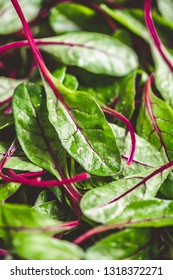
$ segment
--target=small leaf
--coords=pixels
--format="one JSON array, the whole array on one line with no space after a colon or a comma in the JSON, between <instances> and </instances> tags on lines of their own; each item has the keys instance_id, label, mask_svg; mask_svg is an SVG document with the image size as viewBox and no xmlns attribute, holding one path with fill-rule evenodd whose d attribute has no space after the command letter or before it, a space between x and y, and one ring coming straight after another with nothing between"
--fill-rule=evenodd
<instances>
[{"instance_id":1,"label":"small leaf","mask_svg":"<svg viewBox=\"0 0 173 280\"><path fill-rule=\"evenodd\" d=\"M124 44L118 40L114 38L107 35L97 33L81 32L76 32L74 33L66 34L61 36L48 38L40 40L43 42L50 42L50 44L40 45L40 49L43 50L53 56L59 61L67 65L74 65L85 69L91 72L98 74L105 74L113 76L123 76L135 70L138 66L138 60L134 51Z\"/></svg>"},{"instance_id":2,"label":"small leaf","mask_svg":"<svg viewBox=\"0 0 173 280\"><path fill-rule=\"evenodd\" d=\"M3 183L5 184L0 183L0 204L9 197L13 194L20 188L20 184L14 183Z\"/></svg>"},{"instance_id":3,"label":"small leaf","mask_svg":"<svg viewBox=\"0 0 173 280\"><path fill-rule=\"evenodd\" d=\"M151 240L151 234L149 230L139 229L127 229L121 231L117 233L112 234L105 238L104 238L97 242L92 246L87 249L85 258L91 260L112 260L133 259L151 259L150 256L148 248L149 244ZM141 250L143 254L142 258L141 257Z\"/></svg>"}]
</instances>

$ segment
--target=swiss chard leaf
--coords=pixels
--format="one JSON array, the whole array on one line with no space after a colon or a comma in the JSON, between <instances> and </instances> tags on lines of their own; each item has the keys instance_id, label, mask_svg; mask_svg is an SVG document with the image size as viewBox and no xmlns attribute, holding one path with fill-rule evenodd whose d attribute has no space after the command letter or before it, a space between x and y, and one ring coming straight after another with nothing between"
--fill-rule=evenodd
<instances>
[{"instance_id":1,"label":"swiss chard leaf","mask_svg":"<svg viewBox=\"0 0 173 280\"><path fill-rule=\"evenodd\" d=\"M44 235L41 235L37 233L31 233L29 234L25 232L20 232L15 235L12 241L12 254L16 254L22 258L22 259L37 260L78 260L82 259L83 255L83 252L81 248L75 245L68 241L60 240L55 239Z\"/></svg>"},{"instance_id":2,"label":"swiss chard leaf","mask_svg":"<svg viewBox=\"0 0 173 280\"><path fill-rule=\"evenodd\" d=\"M41 171L42 169L28 160L28 159L20 148L17 148L17 149L13 155L9 158L5 165L5 168L10 168L15 170L26 171L34 172ZM5 142L0 142L0 161L3 157L3 156L7 151L10 145L9 143Z\"/></svg>"},{"instance_id":3,"label":"swiss chard leaf","mask_svg":"<svg viewBox=\"0 0 173 280\"><path fill-rule=\"evenodd\" d=\"M120 223L124 226L131 227L129 226L136 227L162 227L169 226L173 225L173 201L166 200L160 199L152 199L154 200L138 201L137 201L133 203L126 207L122 213L115 219L114 219L108 223L112 224L116 224Z\"/></svg>"},{"instance_id":4,"label":"swiss chard leaf","mask_svg":"<svg viewBox=\"0 0 173 280\"><path fill-rule=\"evenodd\" d=\"M52 125L49 123L47 110L46 107L46 100L44 96L43 92L40 87L27 83L29 84L23 84L16 89L13 100L13 110L17 135L22 148L27 156L32 162L41 167L45 169L59 178L58 164L56 167L57 158L61 162L61 166L65 167L65 152L62 147L59 140L58 136L55 131Z\"/></svg>"},{"instance_id":5,"label":"swiss chard leaf","mask_svg":"<svg viewBox=\"0 0 173 280\"><path fill-rule=\"evenodd\" d=\"M148 249L151 239L151 235L150 230L138 229L127 229L121 231L117 233L114 233L104 238L97 242L92 246L87 249L86 254L86 259L99 260L112 260L133 259L146 259L151 258L150 252L149 247Z\"/></svg>"},{"instance_id":6,"label":"swiss chard leaf","mask_svg":"<svg viewBox=\"0 0 173 280\"><path fill-rule=\"evenodd\" d=\"M20 188L20 184L14 183L0 183L0 204L9 197L13 194Z\"/></svg>"},{"instance_id":7,"label":"swiss chard leaf","mask_svg":"<svg viewBox=\"0 0 173 280\"><path fill-rule=\"evenodd\" d=\"M137 201L141 202L149 199L155 197L161 185L168 175L172 169L167 170L167 171L151 176L151 171L144 172L140 174L134 176L121 179L110 183L98 188L93 189L87 192L83 197L81 201L81 209L84 215L94 221L102 223L108 223L115 218L120 216L127 206L133 202ZM148 178L148 180L145 179Z\"/></svg>"},{"instance_id":8,"label":"swiss chard leaf","mask_svg":"<svg viewBox=\"0 0 173 280\"><path fill-rule=\"evenodd\" d=\"M51 9L50 18L50 22L51 26L56 33L57 34L59 34L71 32L84 30L88 31L101 32L108 32L109 30L104 23L100 16L96 14L93 10L87 7L80 4L74 3L62 3L55 7L56 8Z\"/></svg>"},{"instance_id":9,"label":"swiss chard leaf","mask_svg":"<svg viewBox=\"0 0 173 280\"><path fill-rule=\"evenodd\" d=\"M0 77L0 104L2 101L2 103L12 97L15 89L17 86L23 82L23 80L9 79L11 78L4 77Z\"/></svg>"},{"instance_id":10,"label":"swiss chard leaf","mask_svg":"<svg viewBox=\"0 0 173 280\"><path fill-rule=\"evenodd\" d=\"M98 74L105 74L113 76L123 76L137 69L138 65L138 60L135 53L127 46L120 41L114 38L107 35L97 33L83 32L75 32L60 36L43 39L40 41L45 42L53 42L50 44L40 45L40 49L43 50L53 56L59 61L67 65L77 66L85 69L91 72Z\"/></svg>"},{"instance_id":11,"label":"swiss chard leaf","mask_svg":"<svg viewBox=\"0 0 173 280\"><path fill-rule=\"evenodd\" d=\"M171 0L167 0L163 1L161 0L157 0L157 4L160 12L164 18L171 22L172 22L173 18L173 11L172 13L173 7L173 1Z\"/></svg>"},{"instance_id":12,"label":"swiss chard leaf","mask_svg":"<svg viewBox=\"0 0 173 280\"><path fill-rule=\"evenodd\" d=\"M73 158L81 164L83 168L92 174L102 176L106 176L114 174L120 170L120 155L117 147L115 138L112 131L103 114L103 113L96 102L89 94L82 92L70 90L66 88L56 80L55 81L56 85L64 99L66 105L59 101L46 81L44 83L46 91L49 116L50 121L56 130L63 146Z\"/></svg>"},{"instance_id":13,"label":"swiss chard leaf","mask_svg":"<svg viewBox=\"0 0 173 280\"><path fill-rule=\"evenodd\" d=\"M149 141L159 150L163 150L169 160L173 160L173 153L172 149L173 141L173 130L172 126L173 120L173 111L169 105L165 102L154 95L151 90L151 85L149 80L146 90L145 96L138 119L137 126L137 130L139 134Z\"/></svg>"},{"instance_id":14,"label":"swiss chard leaf","mask_svg":"<svg viewBox=\"0 0 173 280\"><path fill-rule=\"evenodd\" d=\"M5 34L9 34L17 31L23 28L20 21L15 12L13 7L9 1L5 1L1 0L0 3L0 34L4 35ZM25 15L28 21L30 21L34 19L38 14L41 7L42 1L43 0L30 0L26 6L26 1L24 0L20 0L20 4L25 13Z\"/></svg>"},{"instance_id":15,"label":"swiss chard leaf","mask_svg":"<svg viewBox=\"0 0 173 280\"><path fill-rule=\"evenodd\" d=\"M118 147L120 151L122 159L122 170L120 174L124 174L122 175L125 176L137 174L146 170L154 168L161 166L165 163L161 155L161 154L152 144L136 134L136 149L133 161L131 165L127 165L126 161L128 157L129 152L131 143L131 141L129 133L128 132L127 134L125 129L117 126L118 125L111 124L112 129L116 139Z\"/></svg>"}]
</instances>

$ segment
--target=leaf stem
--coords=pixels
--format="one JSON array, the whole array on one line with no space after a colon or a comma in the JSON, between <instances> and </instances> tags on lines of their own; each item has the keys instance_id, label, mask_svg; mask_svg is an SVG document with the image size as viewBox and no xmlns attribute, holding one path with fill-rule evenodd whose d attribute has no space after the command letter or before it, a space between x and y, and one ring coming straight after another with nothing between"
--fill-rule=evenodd
<instances>
[{"instance_id":1,"label":"leaf stem","mask_svg":"<svg viewBox=\"0 0 173 280\"><path fill-rule=\"evenodd\" d=\"M166 63L169 67L171 71L172 73L173 71L173 62L171 61L170 60L162 43L159 37L154 24L152 17L151 4L151 0L145 0L144 11L145 17L145 21L149 32L159 52Z\"/></svg>"},{"instance_id":2,"label":"leaf stem","mask_svg":"<svg viewBox=\"0 0 173 280\"><path fill-rule=\"evenodd\" d=\"M127 160L127 164L130 165L132 162L135 154L136 146L136 139L133 127L129 120L124 116L118 112L112 109L107 107L101 106L102 110L106 113L111 115L117 118L123 122L127 127L129 131L131 138L131 145L130 154Z\"/></svg>"}]
</instances>

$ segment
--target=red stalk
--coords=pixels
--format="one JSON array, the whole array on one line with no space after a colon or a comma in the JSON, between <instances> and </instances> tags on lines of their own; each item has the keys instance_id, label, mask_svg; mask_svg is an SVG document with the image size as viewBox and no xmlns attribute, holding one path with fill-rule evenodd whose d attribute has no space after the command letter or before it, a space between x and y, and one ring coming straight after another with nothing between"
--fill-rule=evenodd
<instances>
[{"instance_id":1,"label":"red stalk","mask_svg":"<svg viewBox=\"0 0 173 280\"><path fill-rule=\"evenodd\" d=\"M135 154L136 146L136 139L133 127L129 120L124 116L118 112L117 112L114 110L110 108L102 106L103 107L101 107L104 112L113 116L117 118L123 122L127 127L129 131L131 138L131 147L130 154L127 160L127 164L130 165L132 162Z\"/></svg>"},{"instance_id":2,"label":"red stalk","mask_svg":"<svg viewBox=\"0 0 173 280\"><path fill-rule=\"evenodd\" d=\"M169 67L171 71L172 73L173 71L173 64L170 60L160 39L156 30L152 17L151 4L151 0L145 0L144 10L145 16L145 21L149 32L159 52L166 63Z\"/></svg>"}]
</instances>

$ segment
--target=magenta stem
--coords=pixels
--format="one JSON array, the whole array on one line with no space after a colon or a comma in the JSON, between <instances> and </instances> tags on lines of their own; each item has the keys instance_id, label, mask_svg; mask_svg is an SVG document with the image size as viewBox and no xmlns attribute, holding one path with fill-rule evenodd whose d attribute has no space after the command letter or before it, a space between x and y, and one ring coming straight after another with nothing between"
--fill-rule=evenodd
<instances>
[{"instance_id":1,"label":"magenta stem","mask_svg":"<svg viewBox=\"0 0 173 280\"><path fill-rule=\"evenodd\" d=\"M8 251L4 250L5 249L0 249L0 256L5 256L9 255Z\"/></svg>"},{"instance_id":2,"label":"magenta stem","mask_svg":"<svg viewBox=\"0 0 173 280\"><path fill-rule=\"evenodd\" d=\"M135 154L136 146L136 139L134 130L132 125L128 119L126 117L112 109L107 107L101 106L102 110L106 113L111 115L117 118L123 122L127 127L129 131L131 138L131 145L130 154L127 160L127 164L130 165L132 162Z\"/></svg>"},{"instance_id":3,"label":"magenta stem","mask_svg":"<svg viewBox=\"0 0 173 280\"><path fill-rule=\"evenodd\" d=\"M144 10L145 16L145 20L149 33L150 33L153 40L158 50L162 57L169 67L172 73L173 71L173 64L170 60L168 56L160 39L156 30L152 17L151 4L151 0L145 0Z\"/></svg>"},{"instance_id":4,"label":"magenta stem","mask_svg":"<svg viewBox=\"0 0 173 280\"><path fill-rule=\"evenodd\" d=\"M27 179L24 177L15 173L13 170L9 169L8 172L8 174L18 182L18 183L25 184L32 186L39 187L55 187L60 186L66 184L75 183L81 181L86 180L90 178L90 175L87 173L83 173L70 178L69 179L67 178L61 180L43 181L38 180L41 178L32 179L32 180Z\"/></svg>"},{"instance_id":5,"label":"magenta stem","mask_svg":"<svg viewBox=\"0 0 173 280\"><path fill-rule=\"evenodd\" d=\"M31 48L35 58L38 66L42 74L54 92L58 99L62 101L64 104L63 99L63 98L59 91L55 85L52 80L51 75L49 71L44 63L43 59L39 50L34 41L34 39L30 30L28 24L20 7L17 0L11 0L12 3L22 23L25 33L26 36L29 42L29 44Z\"/></svg>"}]
</instances>

